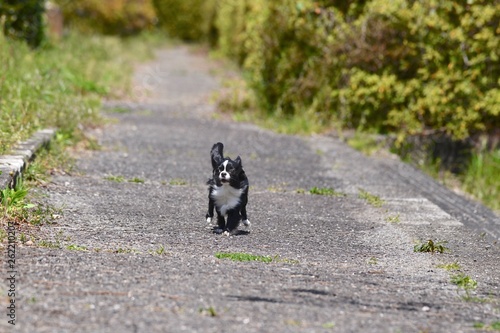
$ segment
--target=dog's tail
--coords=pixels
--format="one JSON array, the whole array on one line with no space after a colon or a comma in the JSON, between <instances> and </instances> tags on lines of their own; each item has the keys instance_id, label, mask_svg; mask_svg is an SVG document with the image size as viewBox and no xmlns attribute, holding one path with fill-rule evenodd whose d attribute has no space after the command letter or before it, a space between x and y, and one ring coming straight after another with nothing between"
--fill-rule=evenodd
<instances>
[{"instance_id":1,"label":"dog's tail","mask_svg":"<svg viewBox=\"0 0 500 333\"><path fill-rule=\"evenodd\" d=\"M211 160L213 168L214 169L218 168L218 167L222 162L224 158L223 155L223 149L224 145L220 142L214 144L211 150Z\"/></svg>"}]
</instances>

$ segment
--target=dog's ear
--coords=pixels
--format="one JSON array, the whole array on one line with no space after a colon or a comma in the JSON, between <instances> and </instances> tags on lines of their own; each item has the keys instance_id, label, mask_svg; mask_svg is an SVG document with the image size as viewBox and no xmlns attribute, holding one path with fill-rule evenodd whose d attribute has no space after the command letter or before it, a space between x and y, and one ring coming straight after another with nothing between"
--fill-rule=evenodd
<instances>
[{"instance_id":1,"label":"dog's ear","mask_svg":"<svg viewBox=\"0 0 500 333\"><path fill-rule=\"evenodd\" d=\"M215 144L214 144L211 150L211 161L213 168L213 169L217 169L219 165L223 162L224 159L223 154L223 144L219 142Z\"/></svg>"},{"instance_id":2,"label":"dog's ear","mask_svg":"<svg viewBox=\"0 0 500 333\"><path fill-rule=\"evenodd\" d=\"M242 166L242 161L240 157L241 156L236 156L238 157L234 160L235 164L236 162L237 168L241 168Z\"/></svg>"}]
</instances>

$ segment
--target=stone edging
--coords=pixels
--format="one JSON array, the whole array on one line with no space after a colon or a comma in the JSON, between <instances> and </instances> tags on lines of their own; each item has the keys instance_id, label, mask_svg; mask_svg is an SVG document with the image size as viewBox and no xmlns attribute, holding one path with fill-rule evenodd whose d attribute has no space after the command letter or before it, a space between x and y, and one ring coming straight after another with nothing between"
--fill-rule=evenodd
<instances>
[{"instance_id":1,"label":"stone edging","mask_svg":"<svg viewBox=\"0 0 500 333\"><path fill-rule=\"evenodd\" d=\"M0 155L0 171L3 171L0 175L0 189L6 188L7 186L12 187L15 185L16 178L23 172L29 162L34 159L37 152L43 147L48 145L50 141L55 135L55 129L45 129L37 132L29 139L14 146L10 155Z\"/></svg>"}]
</instances>

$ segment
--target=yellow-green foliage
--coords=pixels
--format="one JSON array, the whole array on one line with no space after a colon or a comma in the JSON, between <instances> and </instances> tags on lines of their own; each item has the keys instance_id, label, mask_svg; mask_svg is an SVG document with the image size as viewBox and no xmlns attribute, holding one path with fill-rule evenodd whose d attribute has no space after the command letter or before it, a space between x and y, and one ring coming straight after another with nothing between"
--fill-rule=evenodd
<instances>
[{"instance_id":1,"label":"yellow-green foliage","mask_svg":"<svg viewBox=\"0 0 500 333\"><path fill-rule=\"evenodd\" d=\"M388 1L382 0L337 2L328 1L256 0L234 0L219 2L217 22L220 50L242 64L262 106L270 112L287 115L315 112L340 123L344 126L385 133L396 132L400 143L407 134L439 133L459 140L478 133L489 133L500 126L500 89L499 40L500 2L480 0L458 2L449 0L439 1L430 0L416 1L404 0Z\"/></svg>"},{"instance_id":2,"label":"yellow-green foliage","mask_svg":"<svg viewBox=\"0 0 500 333\"><path fill-rule=\"evenodd\" d=\"M109 0L105 1L97 0L74 0L72 1L60 0L55 1L60 4L64 17L65 22L75 28L83 32L91 33L95 32L107 34L124 35L129 35L134 34L152 27L156 20L156 14L151 0Z\"/></svg>"},{"instance_id":3,"label":"yellow-green foliage","mask_svg":"<svg viewBox=\"0 0 500 333\"><path fill-rule=\"evenodd\" d=\"M216 0L153 0L154 5L157 13L160 25L168 32L171 37L175 37L191 41L201 40L209 37L211 25L213 18Z\"/></svg>"},{"instance_id":4,"label":"yellow-green foliage","mask_svg":"<svg viewBox=\"0 0 500 333\"><path fill-rule=\"evenodd\" d=\"M72 34L67 36L61 42L54 45L47 45L35 51L30 50L24 42L8 40L0 33L0 97L0 155L8 153L14 143L26 139L36 130L49 127L57 127L61 133L70 137L76 135L81 125L96 124L100 118L99 111L101 97L110 95L116 90L126 91L132 69L132 62L150 48L132 40L123 41L115 37L88 37ZM124 52L131 49L135 52Z\"/></svg>"}]
</instances>

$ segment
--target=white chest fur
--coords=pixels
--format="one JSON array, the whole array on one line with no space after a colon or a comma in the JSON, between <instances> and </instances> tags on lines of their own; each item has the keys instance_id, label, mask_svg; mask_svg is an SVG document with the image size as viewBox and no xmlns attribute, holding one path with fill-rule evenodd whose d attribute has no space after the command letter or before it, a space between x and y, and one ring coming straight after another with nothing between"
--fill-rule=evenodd
<instances>
[{"instance_id":1,"label":"white chest fur","mask_svg":"<svg viewBox=\"0 0 500 333\"><path fill-rule=\"evenodd\" d=\"M236 206L240 203L240 199L243 189L236 189L228 185L224 185L219 187L215 185L211 194L211 198L214 200L215 204L219 209L222 215L226 215L227 211L228 211Z\"/></svg>"}]
</instances>

